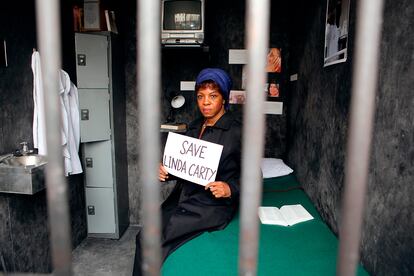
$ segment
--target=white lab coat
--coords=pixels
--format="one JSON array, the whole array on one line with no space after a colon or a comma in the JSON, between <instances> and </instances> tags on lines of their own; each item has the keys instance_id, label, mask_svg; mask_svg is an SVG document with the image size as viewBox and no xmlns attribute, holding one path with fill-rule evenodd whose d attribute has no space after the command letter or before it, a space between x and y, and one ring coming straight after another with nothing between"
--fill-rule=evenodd
<instances>
[{"instance_id":1,"label":"white lab coat","mask_svg":"<svg viewBox=\"0 0 414 276\"><path fill-rule=\"evenodd\" d=\"M40 57L39 52L35 51L32 55L32 59L31 64L33 75L33 98L34 102L33 131L33 138L34 148L37 148L40 155L47 155L46 140L45 134L46 132L45 128L45 124L44 99L44 94L42 78L42 73L40 63Z\"/></svg>"},{"instance_id":2,"label":"white lab coat","mask_svg":"<svg viewBox=\"0 0 414 276\"><path fill-rule=\"evenodd\" d=\"M62 117L62 130L61 134L62 142L62 152L64 159L64 163L65 175L82 173L82 168L78 152L79 150L80 136L79 105L78 96L78 91L75 85L71 82L68 74L64 71L60 69L59 89ZM34 86L33 93L34 103L33 136L34 148L38 148L38 154L47 155L45 121L44 98L44 92L41 74L40 57L39 53L35 51L32 56L32 68L34 80Z\"/></svg>"},{"instance_id":3,"label":"white lab coat","mask_svg":"<svg viewBox=\"0 0 414 276\"><path fill-rule=\"evenodd\" d=\"M65 71L61 70L60 73L60 93L62 106L63 136L64 140L62 144L65 164L65 175L72 174L78 174L83 172L78 152L79 152L80 134L80 123L79 108L78 91L75 85L70 80L69 75Z\"/></svg>"}]
</instances>

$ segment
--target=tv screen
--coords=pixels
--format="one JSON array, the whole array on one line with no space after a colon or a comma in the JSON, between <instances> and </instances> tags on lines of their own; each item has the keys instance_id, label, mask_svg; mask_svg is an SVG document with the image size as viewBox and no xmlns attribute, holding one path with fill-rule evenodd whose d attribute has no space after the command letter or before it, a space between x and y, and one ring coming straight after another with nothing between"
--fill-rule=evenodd
<instances>
[{"instance_id":1,"label":"tv screen","mask_svg":"<svg viewBox=\"0 0 414 276\"><path fill-rule=\"evenodd\" d=\"M164 13L163 30L175 30L179 31L192 30L202 30L202 20L201 16L202 14L202 10L201 1L183 1L178 0L174 1L164 1Z\"/></svg>"}]
</instances>

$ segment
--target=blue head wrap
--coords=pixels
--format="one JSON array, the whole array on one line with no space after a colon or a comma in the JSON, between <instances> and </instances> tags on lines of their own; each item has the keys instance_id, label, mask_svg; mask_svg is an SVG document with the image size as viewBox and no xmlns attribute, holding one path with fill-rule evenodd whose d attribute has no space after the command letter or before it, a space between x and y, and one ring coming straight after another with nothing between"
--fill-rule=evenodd
<instances>
[{"instance_id":1,"label":"blue head wrap","mask_svg":"<svg viewBox=\"0 0 414 276\"><path fill-rule=\"evenodd\" d=\"M221 91L220 91L225 101L225 109L227 110L229 107L229 96L232 85L232 81L230 77L224 70L217 68L206 68L201 71L198 75L196 79L196 85L198 85L205 81L210 80L215 82L219 86Z\"/></svg>"}]
</instances>

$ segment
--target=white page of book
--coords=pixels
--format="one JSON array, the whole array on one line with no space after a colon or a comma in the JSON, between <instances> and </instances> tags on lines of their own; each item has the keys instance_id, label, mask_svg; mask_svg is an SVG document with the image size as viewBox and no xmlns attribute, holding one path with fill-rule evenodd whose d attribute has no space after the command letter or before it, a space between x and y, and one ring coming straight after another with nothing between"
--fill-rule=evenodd
<instances>
[{"instance_id":1,"label":"white page of book","mask_svg":"<svg viewBox=\"0 0 414 276\"><path fill-rule=\"evenodd\" d=\"M262 223L265 224L269 224L286 226L288 225L281 212L277 207L259 207L259 217Z\"/></svg>"},{"instance_id":2,"label":"white page of book","mask_svg":"<svg viewBox=\"0 0 414 276\"><path fill-rule=\"evenodd\" d=\"M280 210L288 225L293 225L297 223L302 222L313 219L313 218L302 205L298 204L294 205L286 205L280 208Z\"/></svg>"}]
</instances>

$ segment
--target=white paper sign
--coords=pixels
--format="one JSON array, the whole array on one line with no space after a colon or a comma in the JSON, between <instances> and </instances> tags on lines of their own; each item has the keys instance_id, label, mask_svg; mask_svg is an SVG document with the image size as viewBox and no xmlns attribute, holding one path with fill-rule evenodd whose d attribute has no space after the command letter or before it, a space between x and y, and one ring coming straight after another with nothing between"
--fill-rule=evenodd
<instances>
[{"instance_id":1,"label":"white paper sign","mask_svg":"<svg viewBox=\"0 0 414 276\"><path fill-rule=\"evenodd\" d=\"M215 181L218 166L221 155L222 154L223 146L221 145L186 136L171 132L169 132L163 156L163 165L169 173L181 178L204 186L209 183Z\"/></svg>"}]
</instances>

